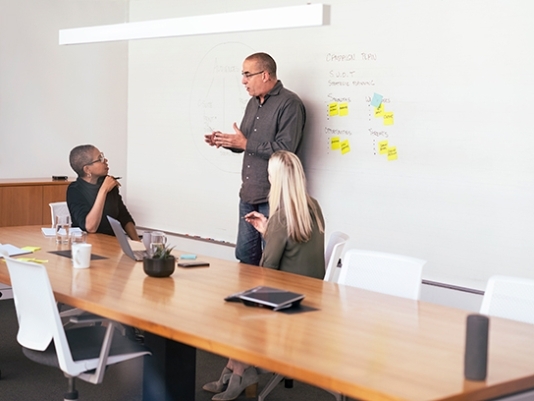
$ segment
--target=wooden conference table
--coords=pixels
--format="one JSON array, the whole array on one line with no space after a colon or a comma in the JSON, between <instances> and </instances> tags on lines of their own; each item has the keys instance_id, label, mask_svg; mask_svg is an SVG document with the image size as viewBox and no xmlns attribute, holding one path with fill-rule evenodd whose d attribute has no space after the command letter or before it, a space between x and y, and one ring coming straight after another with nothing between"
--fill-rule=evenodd
<instances>
[{"instance_id":1,"label":"wooden conference table","mask_svg":"<svg viewBox=\"0 0 534 401\"><path fill-rule=\"evenodd\" d=\"M361 400L477 400L498 397L534 387L534 326L496 318L491 318L488 378L485 382L470 382L463 379L463 363L466 311L393 297L290 274L202 256L212 264L209 268L177 269L170 278L150 278L143 273L142 264L123 255L115 238L98 234L89 235L88 240L93 246L93 253L107 258L93 261L89 269L72 270L70 259L46 252L58 249L54 239L43 237L38 226L0 228L0 243L10 243L17 246L38 246L43 249L30 256L48 260L46 264L54 292L57 300L144 330L164 340L161 350L155 342L155 354L164 353L167 379L178 380L178 369L188 372L187 389L174 389L167 399L194 399L194 365L196 348L233 358L283 374L300 381L339 392ZM259 285L273 286L305 294L303 306L314 310L297 313L286 313L225 302L224 296ZM0 282L10 283L5 263L0 262ZM177 360L169 359L175 347L185 347L185 353ZM149 391L144 389L144 399L151 398Z\"/></svg>"}]
</instances>

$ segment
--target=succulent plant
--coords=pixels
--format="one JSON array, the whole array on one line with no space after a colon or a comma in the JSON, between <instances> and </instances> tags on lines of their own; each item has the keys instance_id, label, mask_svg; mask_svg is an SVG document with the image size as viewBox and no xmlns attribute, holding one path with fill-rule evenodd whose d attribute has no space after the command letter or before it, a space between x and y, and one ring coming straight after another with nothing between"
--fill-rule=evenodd
<instances>
[{"instance_id":1,"label":"succulent plant","mask_svg":"<svg viewBox=\"0 0 534 401\"><path fill-rule=\"evenodd\" d=\"M154 247L152 255L152 259L168 259L172 257L174 257L171 253L171 252L174 248L174 246L170 247L166 244L161 244L159 245Z\"/></svg>"}]
</instances>

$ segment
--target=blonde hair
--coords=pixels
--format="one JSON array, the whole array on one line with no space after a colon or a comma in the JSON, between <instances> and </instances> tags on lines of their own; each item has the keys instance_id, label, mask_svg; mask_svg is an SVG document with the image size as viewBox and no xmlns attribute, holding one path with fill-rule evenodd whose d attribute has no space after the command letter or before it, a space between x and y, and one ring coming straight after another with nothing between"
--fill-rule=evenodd
<instances>
[{"instance_id":1,"label":"blonde hair","mask_svg":"<svg viewBox=\"0 0 534 401\"><path fill-rule=\"evenodd\" d=\"M298 157L289 151L279 150L274 153L270 158L268 168L269 178L271 185L269 196L270 215L273 216L276 211L280 211L281 216L285 217L287 222L287 233L289 237L295 241L300 243L308 241L311 237L314 220L321 232L325 232L316 205L308 194L306 188L306 179L302 165Z\"/></svg>"}]
</instances>

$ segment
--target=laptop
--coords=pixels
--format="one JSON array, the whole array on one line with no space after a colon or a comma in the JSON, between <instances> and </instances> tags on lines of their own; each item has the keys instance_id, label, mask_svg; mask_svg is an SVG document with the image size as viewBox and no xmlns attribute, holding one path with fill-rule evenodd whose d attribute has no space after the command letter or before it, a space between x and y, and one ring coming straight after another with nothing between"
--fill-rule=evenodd
<instances>
[{"instance_id":1,"label":"laptop","mask_svg":"<svg viewBox=\"0 0 534 401\"><path fill-rule=\"evenodd\" d=\"M259 286L242 292L231 295L225 298L226 301L241 301L248 306L256 306L267 307L275 311L284 309L299 305L302 300L305 296L304 295L280 289L263 286Z\"/></svg>"},{"instance_id":2,"label":"laptop","mask_svg":"<svg viewBox=\"0 0 534 401\"><path fill-rule=\"evenodd\" d=\"M125 254L136 261L142 261L145 256L148 256L146 250L142 250L134 251L129 244L127 235L123 229L119 221L109 216L106 216L120 245L124 253Z\"/></svg>"}]
</instances>

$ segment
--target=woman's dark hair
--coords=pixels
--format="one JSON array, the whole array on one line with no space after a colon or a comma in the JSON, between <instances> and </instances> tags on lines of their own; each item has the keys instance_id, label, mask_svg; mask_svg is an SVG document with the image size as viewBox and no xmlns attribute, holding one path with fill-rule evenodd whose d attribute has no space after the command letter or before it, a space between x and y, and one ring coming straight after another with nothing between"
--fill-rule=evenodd
<instances>
[{"instance_id":1,"label":"woman's dark hair","mask_svg":"<svg viewBox=\"0 0 534 401\"><path fill-rule=\"evenodd\" d=\"M70 166L76 173L81 178L84 174L84 167L92 162L92 157L91 153L96 148L92 145L86 144L88 145L81 145L77 146L71 150L69 157Z\"/></svg>"}]
</instances>

